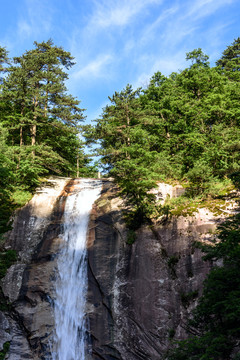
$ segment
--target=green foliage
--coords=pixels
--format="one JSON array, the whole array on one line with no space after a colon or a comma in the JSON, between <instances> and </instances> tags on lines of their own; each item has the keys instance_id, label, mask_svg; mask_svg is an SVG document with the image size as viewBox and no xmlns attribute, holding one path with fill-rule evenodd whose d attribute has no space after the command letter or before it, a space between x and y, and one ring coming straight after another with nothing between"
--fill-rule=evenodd
<instances>
[{"instance_id":1,"label":"green foliage","mask_svg":"<svg viewBox=\"0 0 240 360\"><path fill-rule=\"evenodd\" d=\"M88 127L86 133L89 142L96 142L100 140L101 146L97 152L110 175L114 176L129 206L129 226L135 228L143 222L149 222L155 216L162 214L162 209L156 203L150 191L156 184L156 180L166 181L169 179L187 183L187 191L185 196L189 198L204 197L209 193L216 197L219 185L240 171L240 116L239 105L240 89L237 82L239 70L239 38L224 53L223 58L219 60L217 67L210 67L207 56L198 48L187 54L187 59L192 62L190 67L167 77L158 72L153 75L147 88L134 90L129 84L121 92L117 92L109 98L110 104L105 107L102 115L95 127Z\"/></svg>"},{"instance_id":2,"label":"green foliage","mask_svg":"<svg viewBox=\"0 0 240 360\"><path fill-rule=\"evenodd\" d=\"M93 164L90 163L90 159L85 158L84 163L85 166L79 169L79 177L83 177L96 178L98 177L99 167L98 162L96 162Z\"/></svg>"},{"instance_id":3,"label":"green foliage","mask_svg":"<svg viewBox=\"0 0 240 360\"><path fill-rule=\"evenodd\" d=\"M166 358L168 360L211 360L230 359L227 357L222 357L222 355L226 353L226 349L228 345L225 342L225 338L221 336L217 336L217 333L213 338L210 334L206 334L201 338L193 337L188 340L182 341L176 350L170 351Z\"/></svg>"},{"instance_id":4,"label":"green foliage","mask_svg":"<svg viewBox=\"0 0 240 360\"><path fill-rule=\"evenodd\" d=\"M186 54L186 60L191 60L192 62L192 66L203 66L208 67L209 65L209 61L208 63L209 56L203 53L201 48L200 48L193 50L193 51Z\"/></svg>"},{"instance_id":5,"label":"green foliage","mask_svg":"<svg viewBox=\"0 0 240 360\"><path fill-rule=\"evenodd\" d=\"M135 231L130 229L128 232L127 237L127 244L131 245L135 242L136 238L136 233Z\"/></svg>"},{"instance_id":6,"label":"green foliage","mask_svg":"<svg viewBox=\"0 0 240 360\"><path fill-rule=\"evenodd\" d=\"M140 89L133 91L132 87L128 85L125 89L119 93L115 93L110 100L112 104L105 107L104 112L95 129L89 129L88 137L92 137L95 139L101 139L102 147L98 150L98 154L103 156L101 161L107 165L111 175L113 175L121 190L121 195L125 198L128 209L126 215L126 219L129 229L136 230L142 223L150 220L157 208L154 202L154 195L149 191L156 186L156 181L157 175L154 170L148 167L149 163L155 163L157 154L154 148L156 140L154 136L148 133L147 128L152 124L146 115L148 111L143 111L139 99Z\"/></svg>"},{"instance_id":7,"label":"green foliage","mask_svg":"<svg viewBox=\"0 0 240 360\"><path fill-rule=\"evenodd\" d=\"M176 270L175 268L179 260L179 257L177 256L173 256L169 257L169 258L167 262L167 264L170 270L171 276L174 278L176 278Z\"/></svg>"},{"instance_id":8,"label":"green foliage","mask_svg":"<svg viewBox=\"0 0 240 360\"><path fill-rule=\"evenodd\" d=\"M212 176L212 172L211 168L207 165L207 163L202 160L197 160L194 164L192 168L187 172L186 176L189 181L189 188L188 192L191 196L195 196L201 194L207 190L208 190Z\"/></svg>"},{"instance_id":9,"label":"green foliage","mask_svg":"<svg viewBox=\"0 0 240 360\"><path fill-rule=\"evenodd\" d=\"M4 277L8 268L15 262L17 258L16 251L14 250L6 250L8 251L0 252L0 279Z\"/></svg>"},{"instance_id":10,"label":"green foliage","mask_svg":"<svg viewBox=\"0 0 240 360\"><path fill-rule=\"evenodd\" d=\"M79 168L86 166L82 148L83 146L78 137L81 122L83 118L83 110L79 106L79 101L68 94L65 84L68 74L64 71L74 65L73 58L70 53L54 45L51 39L46 42L34 43L34 49L27 51L21 56L15 57L6 70L7 74L1 87L0 100L0 123L1 129L4 133L5 149L11 162L6 167L10 167L15 176L13 186L24 186L29 189L34 189L38 184L39 176L48 174L75 175L77 171L77 158ZM6 52L1 48L0 58L6 62ZM2 163L7 163L5 158Z\"/></svg>"},{"instance_id":11,"label":"green foliage","mask_svg":"<svg viewBox=\"0 0 240 360\"><path fill-rule=\"evenodd\" d=\"M5 342L3 345L3 349L0 353L0 360L4 360L7 353L8 353L10 346L10 342Z\"/></svg>"},{"instance_id":12,"label":"green foliage","mask_svg":"<svg viewBox=\"0 0 240 360\"><path fill-rule=\"evenodd\" d=\"M222 58L217 61L216 64L227 74L229 78L235 81L239 81L240 79L240 72L239 74L240 68L240 37L236 38L233 43L229 46L227 48L223 53L223 54Z\"/></svg>"},{"instance_id":13,"label":"green foliage","mask_svg":"<svg viewBox=\"0 0 240 360\"><path fill-rule=\"evenodd\" d=\"M0 123L0 211L1 215L0 220L0 241L2 237L2 234L6 231L10 229L10 225L7 225L12 211L11 188L11 183L15 181L15 176L13 170L13 163L11 159L12 152L11 152L6 144L6 139L8 132L2 127Z\"/></svg>"},{"instance_id":14,"label":"green foliage","mask_svg":"<svg viewBox=\"0 0 240 360\"><path fill-rule=\"evenodd\" d=\"M180 216L191 216L198 211L199 208L206 208L210 210L214 215L221 215L226 209L226 199L231 197L233 201L237 200L236 196L235 187L237 183L235 180L235 186L232 181L228 178L224 178L226 179L216 181L216 179L212 179L208 184L207 183L208 187L204 189L203 188L197 189L194 193L192 186L189 182L182 182L182 185L185 189L185 193L179 197L166 199L164 207L168 207L169 211L169 215Z\"/></svg>"},{"instance_id":15,"label":"green foliage","mask_svg":"<svg viewBox=\"0 0 240 360\"><path fill-rule=\"evenodd\" d=\"M191 291L193 292L185 293L181 293L181 301L184 307L186 308L190 305L192 301L196 300L196 299L198 296L198 291Z\"/></svg>"},{"instance_id":16,"label":"green foliage","mask_svg":"<svg viewBox=\"0 0 240 360\"><path fill-rule=\"evenodd\" d=\"M154 195L150 193L151 189L157 185L154 180L148 178L148 171L138 163L139 159L137 162L133 160L122 160L117 163L115 168L112 172L115 176L117 182L121 189L120 194L126 197L127 205L130 207L126 217L128 227L135 230L141 225L141 224L148 221L151 217L156 209L154 201Z\"/></svg>"},{"instance_id":17,"label":"green foliage","mask_svg":"<svg viewBox=\"0 0 240 360\"><path fill-rule=\"evenodd\" d=\"M18 189L14 191L13 191L11 196L13 204L17 206L15 207L21 207L27 203L27 202L31 200L32 196L32 193L28 191L22 189Z\"/></svg>"},{"instance_id":18,"label":"green foliage","mask_svg":"<svg viewBox=\"0 0 240 360\"><path fill-rule=\"evenodd\" d=\"M169 339L173 339L175 335L175 333L176 333L174 329L169 329L168 334L169 332Z\"/></svg>"}]
</instances>

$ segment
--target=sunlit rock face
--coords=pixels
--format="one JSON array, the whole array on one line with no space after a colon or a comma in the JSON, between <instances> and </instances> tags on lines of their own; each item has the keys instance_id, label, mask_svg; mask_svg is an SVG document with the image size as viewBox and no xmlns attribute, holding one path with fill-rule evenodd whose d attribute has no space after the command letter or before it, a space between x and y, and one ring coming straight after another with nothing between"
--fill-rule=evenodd
<instances>
[{"instance_id":1,"label":"sunlit rock face","mask_svg":"<svg viewBox=\"0 0 240 360\"><path fill-rule=\"evenodd\" d=\"M93 359L118 359L131 360L144 359L159 360L169 346L172 339L179 339L185 336L185 325L191 309L196 305L197 296L201 293L203 281L210 268L210 264L203 261L201 251L194 246L196 240L209 240L212 232L216 227L217 220L209 211L202 209L193 216L171 218L163 224L157 224L151 229L145 226L137 231L137 240L131 245L126 244L127 231L122 219L123 202L117 197L111 183L105 183L102 197L97 202L92 213L91 229L95 228L95 240L91 233L89 247L89 264L88 275L89 279L88 310L93 347ZM182 190L167 189L161 185L158 190L159 197L177 196L177 192Z\"/></svg>"}]
</instances>

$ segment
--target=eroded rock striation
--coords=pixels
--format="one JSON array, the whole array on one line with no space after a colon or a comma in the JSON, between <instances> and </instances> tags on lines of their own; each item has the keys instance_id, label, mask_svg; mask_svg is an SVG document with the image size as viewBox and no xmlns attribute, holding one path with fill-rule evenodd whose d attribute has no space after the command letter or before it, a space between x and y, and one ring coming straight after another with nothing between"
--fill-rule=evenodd
<instances>
[{"instance_id":1,"label":"eroded rock striation","mask_svg":"<svg viewBox=\"0 0 240 360\"><path fill-rule=\"evenodd\" d=\"M36 359L47 359L50 345L49 338L51 334L54 322L52 307L52 297L54 290L54 284L55 254L58 250L61 240L58 236L60 232L61 220L64 204L64 197L66 194L66 186L70 179L64 178L51 178L45 186L38 190L30 202L18 211L14 219L12 231L7 236L5 247L15 249L18 255L18 259L17 263L11 266L2 282L2 286L3 292L7 300L11 302L11 311L1 315L5 319L1 323L5 324L2 330L3 338L3 342L10 341L10 347L7 358L11 360Z\"/></svg>"},{"instance_id":2,"label":"eroded rock striation","mask_svg":"<svg viewBox=\"0 0 240 360\"><path fill-rule=\"evenodd\" d=\"M123 201L117 197L111 183L105 183L102 197L97 202L92 214L91 228L95 228L95 240L89 245L89 277L88 310L93 348L93 359L102 359L109 360L113 359L134 360L144 359L159 360L170 345L172 339L179 339L185 336L185 325L190 311L196 304L197 297L201 294L203 280L204 280L212 265L203 261L201 252L195 245L196 240L208 240L216 227L218 220L208 209L200 209L194 216L174 217L162 223L157 223L151 227L144 226L137 231L137 238L132 245L127 244L127 230L122 219ZM182 193L182 189L169 187L160 184L157 195L160 200L170 196L177 196Z\"/></svg>"},{"instance_id":3,"label":"eroded rock striation","mask_svg":"<svg viewBox=\"0 0 240 360\"><path fill-rule=\"evenodd\" d=\"M117 190L111 181L104 180L102 194L93 207L89 224L88 247L88 282L87 315L89 319L89 329L92 342L92 359L120 360L160 359L173 340L185 337L185 324L191 309L196 305L197 297L201 294L202 284L212 265L203 261L201 251L195 247L195 240L210 240L219 219L208 210L202 208L192 216L179 216L157 222L152 226L143 226L136 233L137 238L131 246L127 242L128 231L123 220L124 202L117 195ZM70 179L59 178L51 180L47 187L39 190L30 202L18 212L14 220L13 229L8 235L5 247L15 249L18 254L18 262L11 266L2 282L2 288L5 296L11 303L11 311L0 312L0 348L6 342L10 342L10 349L7 358L11 360L36 359L51 360L51 342L54 322L53 313L54 285L56 274L56 255L61 244L61 222L64 206L64 200L72 185ZM163 201L168 197L181 195L183 189L160 183L156 196Z\"/></svg>"}]
</instances>

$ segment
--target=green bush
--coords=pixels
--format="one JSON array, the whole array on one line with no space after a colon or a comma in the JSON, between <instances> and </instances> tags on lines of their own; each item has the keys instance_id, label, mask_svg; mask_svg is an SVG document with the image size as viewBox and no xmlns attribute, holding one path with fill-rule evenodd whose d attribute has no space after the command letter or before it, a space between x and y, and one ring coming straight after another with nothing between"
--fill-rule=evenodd
<instances>
[{"instance_id":1,"label":"green bush","mask_svg":"<svg viewBox=\"0 0 240 360\"><path fill-rule=\"evenodd\" d=\"M8 250L4 252L1 252L0 255L0 279L4 277L7 271L7 270L17 259L16 251L14 250Z\"/></svg>"},{"instance_id":2,"label":"green bush","mask_svg":"<svg viewBox=\"0 0 240 360\"><path fill-rule=\"evenodd\" d=\"M16 189L12 194L12 200L14 204L18 207L20 207L26 204L32 197L32 193L26 190L22 189Z\"/></svg>"},{"instance_id":3,"label":"green bush","mask_svg":"<svg viewBox=\"0 0 240 360\"><path fill-rule=\"evenodd\" d=\"M6 355L9 350L10 344L10 342L5 342L3 345L3 349L0 353L0 360L4 360Z\"/></svg>"},{"instance_id":4,"label":"green bush","mask_svg":"<svg viewBox=\"0 0 240 360\"><path fill-rule=\"evenodd\" d=\"M136 238L136 234L135 231L130 229L128 232L127 237L127 244L131 245L135 242Z\"/></svg>"}]
</instances>

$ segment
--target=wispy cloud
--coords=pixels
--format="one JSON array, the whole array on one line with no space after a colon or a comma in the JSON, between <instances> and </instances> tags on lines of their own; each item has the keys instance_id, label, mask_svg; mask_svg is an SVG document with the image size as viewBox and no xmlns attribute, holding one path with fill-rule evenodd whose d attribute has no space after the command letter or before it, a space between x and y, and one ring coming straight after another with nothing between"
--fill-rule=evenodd
<instances>
[{"instance_id":1,"label":"wispy cloud","mask_svg":"<svg viewBox=\"0 0 240 360\"><path fill-rule=\"evenodd\" d=\"M87 63L88 64L79 69L80 65L82 64L78 64L78 69L74 72L72 73L72 77L76 80L82 79L86 79L87 78L92 80L94 78L106 77L106 75L108 71L106 67L112 60L112 56L108 54L102 54L104 55L99 55L96 59Z\"/></svg>"},{"instance_id":2,"label":"wispy cloud","mask_svg":"<svg viewBox=\"0 0 240 360\"><path fill-rule=\"evenodd\" d=\"M25 16L21 15L17 24L17 33L18 37L21 41L25 40L30 37L35 36L48 34L51 30L52 26L52 15L53 11L49 4L48 0L35 0L33 1L29 0L25 0L23 10L24 15Z\"/></svg>"},{"instance_id":3,"label":"wispy cloud","mask_svg":"<svg viewBox=\"0 0 240 360\"><path fill-rule=\"evenodd\" d=\"M84 28L78 28L70 41L74 45L73 50L78 66L74 74L74 79L88 79L88 83L93 82L100 78L108 80L112 77L112 81L126 77L126 81L141 85L146 83L146 78L150 78L156 70L166 74L177 71L185 65L185 53L201 46L196 40L196 35L199 30L199 24L222 7L227 5L237 0L187 0L183 2L176 0L170 3L166 0L91 0L92 7ZM211 29L211 24L205 29L201 28L201 39L207 39L207 35ZM83 54L78 45L79 41L85 50ZM213 46L212 52L216 51Z\"/></svg>"},{"instance_id":4,"label":"wispy cloud","mask_svg":"<svg viewBox=\"0 0 240 360\"><path fill-rule=\"evenodd\" d=\"M104 28L115 26L113 27L120 26L126 26L131 22L133 18L140 14L143 10L151 5L158 4L159 6L162 2L162 0L110 0L101 1L101 2L94 0L95 7L95 11L91 20L91 24L94 24L95 27Z\"/></svg>"},{"instance_id":5,"label":"wispy cloud","mask_svg":"<svg viewBox=\"0 0 240 360\"><path fill-rule=\"evenodd\" d=\"M208 16L215 12L218 9L224 6L231 4L235 0L217 0L219 1L213 0L196 0L193 2L189 2L188 7L189 5L189 10L186 12L185 17L195 17L192 19L199 19L203 17Z\"/></svg>"},{"instance_id":6,"label":"wispy cloud","mask_svg":"<svg viewBox=\"0 0 240 360\"><path fill-rule=\"evenodd\" d=\"M135 48L143 48L151 43L155 42L156 44L156 39L162 38L165 32L164 27L166 23L171 23L174 17L178 10L178 5L174 5L161 11L156 13L156 18L151 22L147 23L143 25L139 32L137 41L133 38L127 38L124 48L125 51L128 52L132 51Z\"/></svg>"}]
</instances>

